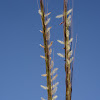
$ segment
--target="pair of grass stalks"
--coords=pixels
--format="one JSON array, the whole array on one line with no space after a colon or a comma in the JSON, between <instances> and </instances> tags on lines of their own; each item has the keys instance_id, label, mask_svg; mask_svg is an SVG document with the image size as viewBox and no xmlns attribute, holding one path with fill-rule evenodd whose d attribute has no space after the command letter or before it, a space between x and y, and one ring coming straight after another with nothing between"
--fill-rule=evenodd
<instances>
[{"instance_id":1,"label":"pair of grass stalks","mask_svg":"<svg viewBox=\"0 0 100 100\"><path fill-rule=\"evenodd\" d=\"M51 54L52 50L51 47L53 42L50 42L50 31L51 27L48 27L48 23L50 22L50 18L47 17L51 14L49 13L45 14L43 0L40 0L40 9L38 11L39 15L40 13L42 24L42 30L39 31L43 34L44 45L39 44L41 45L40 46L44 49L45 56L40 55L41 58L45 59L46 69L46 74L44 74L40 75L47 78L47 86L45 86L41 85L42 88L46 90L47 90L48 98L48 100L55 100L57 98L57 94L56 96L55 94L57 90L57 84L58 86L59 82L56 82L54 85L53 83L57 76L56 71L57 73L58 68L54 68L53 70L53 63L54 63L52 59L51 58ZM71 100L72 89L72 85L73 63L72 65L73 58L72 54L73 50L71 50L72 48L72 43L73 39L71 34L69 30L69 29L71 25L71 15L72 9L68 10L67 7L68 1L66 0L64 0L64 9L63 14L56 16L56 18L62 18L63 16L63 22L60 24L63 24L64 36L64 42L59 40L57 40L59 43L64 45L64 48L63 48L65 52L65 55L61 54L62 53L57 53L59 56L65 58L65 66L66 80L65 78L66 84L66 100ZM45 99L41 97L41 100L45 100Z\"/></svg>"}]
</instances>

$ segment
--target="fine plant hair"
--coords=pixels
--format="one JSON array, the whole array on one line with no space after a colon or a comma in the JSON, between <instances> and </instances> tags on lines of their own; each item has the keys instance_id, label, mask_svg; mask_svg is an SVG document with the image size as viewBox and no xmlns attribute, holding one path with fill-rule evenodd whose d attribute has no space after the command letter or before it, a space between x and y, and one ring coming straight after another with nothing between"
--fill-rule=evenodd
<instances>
[{"instance_id":1,"label":"fine plant hair","mask_svg":"<svg viewBox=\"0 0 100 100\"><path fill-rule=\"evenodd\" d=\"M55 100L57 98L57 94L56 96L55 94L57 90L57 85L60 83L58 82L57 82L54 84L53 80L54 81L58 75L56 74L55 76L55 74L58 69L59 68L54 68L53 70L53 65L54 63L52 59L51 61L51 54L52 50L51 47L53 43L53 41L50 42L50 31L51 27L48 27L49 21L50 23L50 18L47 17L49 16L51 12L47 13L45 12L47 11L43 10L47 8L45 7L44 6L43 0L40 0L40 9L38 11L39 15L40 13L42 25L42 30L39 31L43 34L43 37L44 45L39 44L41 45L40 46L44 49L45 56L40 55L40 57L44 59L45 60L46 70L46 74L44 74L40 75L47 78L47 84L46 86L42 85L40 86L44 89L47 90L48 98L48 100ZM61 53L57 53L58 55L59 56L65 59L65 64L64 62L65 67L65 71L66 79L65 77L66 87L66 96L65 94L66 100L71 100L72 96L72 87L73 71L73 61L74 57L73 53L73 49L72 46L73 48L72 42L73 44L73 38L71 30L72 14L73 10L72 9L68 9L68 0L64 0L63 10L63 14L62 14L59 15L55 17L58 18L63 18L63 20L60 24L60 25L63 24L64 40L65 41L57 40L59 43L64 45L63 51L64 49L64 55ZM42 96L41 99L41 100L45 100ZM74 52L75 54L75 51Z\"/></svg>"},{"instance_id":2,"label":"fine plant hair","mask_svg":"<svg viewBox=\"0 0 100 100\"><path fill-rule=\"evenodd\" d=\"M53 42L50 42L50 31L51 27L48 27L48 23L50 22L50 18L47 17L51 14L49 13L45 14L44 6L43 1L44 0L40 0L40 9L38 11L39 15L40 13L42 24L42 30L39 31L43 34L44 46L40 44L41 47L45 49L44 50L45 56L40 55L41 58L45 59L46 69L46 74L44 74L40 75L47 78L47 86L45 86L41 85L42 88L46 90L47 90L48 96L48 100L55 100L57 98L57 94L56 96L55 94L57 90L57 86L59 83L60 82L56 82L54 85L53 82L56 78L58 76L56 75L58 74L54 75L58 69L59 68L54 68L53 70L53 63L54 63L52 59L51 61L51 54L52 50L51 47ZM41 98L42 100L46 100L42 97Z\"/></svg>"}]
</instances>

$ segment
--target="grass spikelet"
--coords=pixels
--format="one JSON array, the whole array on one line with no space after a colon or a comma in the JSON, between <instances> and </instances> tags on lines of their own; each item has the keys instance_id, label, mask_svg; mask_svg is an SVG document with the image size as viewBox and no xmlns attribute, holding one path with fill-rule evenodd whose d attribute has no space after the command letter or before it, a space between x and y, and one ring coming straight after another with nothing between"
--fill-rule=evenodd
<instances>
[{"instance_id":1,"label":"grass spikelet","mask_svg":"<svg viewBox=\"0 0 100 100\"><path fill-rule=\"evenodd\" d=\"M51 82L55 80L58 75L57 74L54 76L53 77L51 80Z\"/></svg>"},{"instance_id":2,"label":"grass spikelet","mask_svg":"<svg viewBox=\"0 0 100 100\"><path fill-rule=\"evenodd\" d=\"M72 51L73 53L72 49L68 54L69 59L72 55Z\"/></svg>"},{"instance_id":3,"label":"grass spikelet","mask_svg":"<svg viewBox=\"0 0 100 100\"><path fill-rule=\"evenodd\" d=\"M59 14L61 15L57 15L56 18L62 18L63 16L63 14Z\"/></svg>"},{"instance_id":4,"label":"grass spikelet","mask_svg":"<svg viewBox=\"0 0 100 100\"><path fill-rule=\"evenodd\" d=\"M52 69L54 65L53 59L51 62L50 68Z\"/></svg>"},{"instance_id":5,"label":"grass spikelet","mask_svg":"<svg viewBox=\"0 0 100 100\"><path fill-rule=\"evenodd\" d=\"M48 33L50 31L51 27L48 27L46 31Z\"/></svg>"},{"instance_id":6,"label":"grass spikelet","mask_svg":"<svg viewBox=\"0 0 100 100\"><path fill-rule=\"evenodd\" d=\"M56 82L51 88L53 88L57 87L57 86L59 83L60 82Z\"/></svg>"},{"instance_id":7,"label":"grass spikelet","mask_svg":"<svg viewBox=\"0 0 100 100\"><path fill-rule=\"evenodd\" d=\"M42 33L44 32L40 30L41 34Z\"/></svg>"},{"instance_id":8,"label":"grass spikelet","mask_svg":"<svg viewBox=\"0 0 100 100\"><path fill-rule=\"evenodd\" d=\"M48 87L41 85L42 88L46 90L48 89Z\"/></svg>"},{"instance_id":9,"label":"grass spikelet","mask_svg":"<svg viewBox=\"0 0 100 100\"><path fill-rule=\"evenodd\" d=\"M49 50L49 55L51 55L52 51L52 49Z\"/></svg>"},{"instance_id":10,"label":"grass spikelet","mask_svg":"<svg viewBox=\"0 0 100 100\"><path fill-rule=\"evenodd\" d=\"M56 40L61 44L64 44L64 42L60 40Z\"/></svg>"},{"instance_id":11,"label":"grass spikelet","mask_svg":"<svg viewBox=\"0 0 100 100\"><path fill-rule=\"evenodd\" d=\"M63 54L59 53L57 53L57 55L63 58L65 57Z\"/></svg>"},{"instance_id":12,"label":"grass spikelet","mask_svg":"<svg viewBox=\"0 0 100 100\"><path fill-rule=\"evenodd\" d=\"M54 75L58 69L59 68L55 68L51 73L51 75Z\"/></svg>"},{"instance_id":13,"label":"grass spikelet","mask_svg":"<svg viewBox=\"0 0 100 100\"><path fill-rule=\"evenodd\" d=\"M74 57L73 56L70 60L70 63L73 61Z\"/></svg>"},{"instance_id":14,"label":"grass spikelet","mask_svg":"<svg viewBox=\"0 0 100 100\"><path fill-rule=\"evenodd\" d=\"M46 40L48 40L49 42L50 38L50 29L47 33Z\"/></svg>"},{"instance_id":15,"label":"grass spikelet","mask_svg":"<svg viewBox=\"0 0 100 100\"><path fill-rule=\"evenodd\" d=\"M52 95L54 95L56 93L57 89L57 87L55 87L52 91Z\"/></svg>"},{"instance_id":16,"label":"grass spikelet","mask_svg":"<svg viewBox=\"0 0 100 100\"><path fill-rule=\"evenodd\" d=\"M52 97L54 98L52 100L58 99L56 98L59 96L56 95Z\"/></svg>"},{"instance_id":17,"label":"grass spikelet","mask_svg":"<svg viewBox=\"0 0 100 100\"><path fill-rule=\"evenodd\" d=\"M70 46L68 44L66 47L67 52L68 51L70 50Z\"/></svg>"},{"instance_id":18,"label":"grass spikelet","mask_svg":"<svg viewBox=\"0 0 100 100\"><path fill-rule=\"evenodd\" d=\"M51 13L50 11L49 13L45 14L45 17L49 16Z\"/></svg>"},{"instance_id":19,"label":"grass spikelet","mask_svg":"<svg viewBox=\"0 0 100 100\"><path fill-rule=\"evenodd\" d=\"M47 75L48 74L43 74L40 76L46 77Z\"/></svg>"},{"instance_id":20,"label":"grass spikelet","mask_svg":"<svg viewBox=\"0 0 100 100\"><path fill-rule=\"evenodd\" d=\"M40 15L41 17L42 15L42 13L40 9L39 8L38 12Z\"/></svg>"},{"instance_id":21,"label":"grass spikelet","mask_svg":"<svg viewBox=\"0 0 100 100\"><path fill-rule=\"evenodd\" d=\"M49 49L51 46L52 46L53 42L52 40L51 42L48 46Z\"/></svg>"},{"instance_id":22,"label":"grass spikelet","mask_svg":"<svg viewBox=\"0 0 100 100\"><path fill-rule=\"evenodd\" d=\"M50 21L50 18L49 17L45 23L46 26Z\"/></svg>"},{"instance_id":23,"label":"grass spikelet","mask_svg":"<svg viewBox=\"0 0 100 100\"><path fill-rule=\"evenodd\" d=\"M67 28L66 33L66 37L70 38L69 37L69 30Z\"/></svg>"},{"instance_id":24,"label":"grass spikelet","mask_svg":"<svg viewBox=\"0 0 100 100\"><path fill-rule=\"evenodd\" d=\"M40 45L43 49L45 47L40 44Z\"/></svg>"},{"instance_id":25,"label":"grass spikelet","mask_svg":"<svg viewBox=\"0 0 100 100\"><path fill-rule=\"evenodd\" d=\"M45 56L40 55L41 58L45 59Z\"/></svg>"},{"instance_id":26,"label":"grass spikelet","mask_svg":"<svg viewBox=\"0 0 100 100\"><path fill-rule=\"evenodd\" d=\"M67 11L67 15L69 15L72 11L72 9L71 9Z\"/></svg>"},{"instance_id":27,"label":"grass spikelet","mask_svg":"<svg viewBox=\"0 0 100 100\"><path fill-rule=\"evenodd\" d=\"M71 38L68 42L69 45L73 40L73 38Z\"/></svg>"}]
</instances>

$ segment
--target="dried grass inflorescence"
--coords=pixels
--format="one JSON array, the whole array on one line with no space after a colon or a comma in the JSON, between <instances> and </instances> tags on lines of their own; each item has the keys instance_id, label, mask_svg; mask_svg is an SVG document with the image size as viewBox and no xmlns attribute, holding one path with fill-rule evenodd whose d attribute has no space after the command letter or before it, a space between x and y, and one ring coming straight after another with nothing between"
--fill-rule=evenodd
<instances>
[{"instance_id":1,"label":"dried grass inflorescence","mask_svg":"<svg viewBox=\"0 0 100 100\"><path fill-rule=\"evenodd\" d=\"M40 0L40 9L38 11L39 15L40 13L42 24L42 30L39 31L43 34L44 45L40 45L42 44L39 45L44 49L45 56L40 55L41 58L45 59L46 69L46 74L44 74L40 75L47 78L47 86L45 86L41 85L42 88L46 90L47 90L48 94L48 100L55 100L57 98L57 94L56 96L55 94L57 90L57 86L59 83L60 82L56 82L54 85L53 82L56 78L58 75L56 74L55 76L55 74L58 69L59 68L54 68L53 70L53 67L54 63L52 59L51 61L51 54L52 50L51 47L53 43L54 42L50 42L50 31L51 27L48 27L48 23L50 22L50 18L47 17L49 16L51 12L46 14L45 15L43 0ZM45 100L45 99L41 97L41 100Z\"/></svg>"},{"instance_id":2,"label":"dried grass inflorescence","mask_svg":"<svg viewBox=\"0 0 100 100\"><path fill-rule=\"evenodd\" d=\"M67 6L68 2L67 0L64 0L64 9L63 14L61 14L55 17L58 18L63 18L63 22L60 24L63 24L64 36L64 41L57 40L60 44L64 44L64 49L65 55L61 54L62 53L58 53L57 52L58 56L65 58L65 66L66 80L66 100L71 100L72 88L72 72L73 74L72 66L73 68L72 62L74 58L73 58L72 54L73 50L71 50L72 46L72 43L73 39L71 34L69 30L71 26L71 19L72 15L71 17L72 9L68 10Z\"/></svg>"}]
</instances>

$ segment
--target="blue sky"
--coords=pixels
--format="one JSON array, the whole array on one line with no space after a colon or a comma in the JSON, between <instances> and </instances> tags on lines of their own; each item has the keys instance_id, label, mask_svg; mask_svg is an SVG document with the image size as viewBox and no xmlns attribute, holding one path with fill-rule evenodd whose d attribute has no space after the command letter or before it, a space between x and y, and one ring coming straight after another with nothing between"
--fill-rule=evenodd
<instances>
[{"instance_id":1,"label":"blue sky","mask_svg":"<svg viewBox=\"0 0 100 100\"><path fill-rule=\"evenodd\" d=\"M0 0L0 100L40 100L40 96L41 97L47 98L46 91L41 88L40 85L46 85L46 79L42 77L41 78L41 74L45 73L45 64L44 60L40 58L40 55L44 55L44 51L43 50L39 45L39 44L43 44L42 34L38 31L42 28L41 23L40 14L39 16L38 11L37 0ZM99 46L100 40L100 24L100 10L100 1L98 0L75 0L74 3L73 27L74 41L75 39L76 33L78 37L75 58L74 70L73 89L73 93L72 100L99 100L100 98L99 91L100 93L100 85L99 87L100 81L100 51L100 44ZM65 100L65 78L64 65L64 61L62 58L58 57L56 53L60 52L64 53L62 49L60 49L64 47L57 43L57 39L59 39L63 40L63 27L58 24L63 20L59 19L56 19L55 16L62 13L63 11L63 1L61 0L55 1L57 0L48 0L48 9L51 13L50 17L51 21L49 25L52 26L51 32L51 41L54 41L52 48L54 49L54 63L55 61L54 67L58 67L59 68L57 81L59 81L58 92L57 90L58 99L56 100Z\"/></svg>"}]
</instances>

